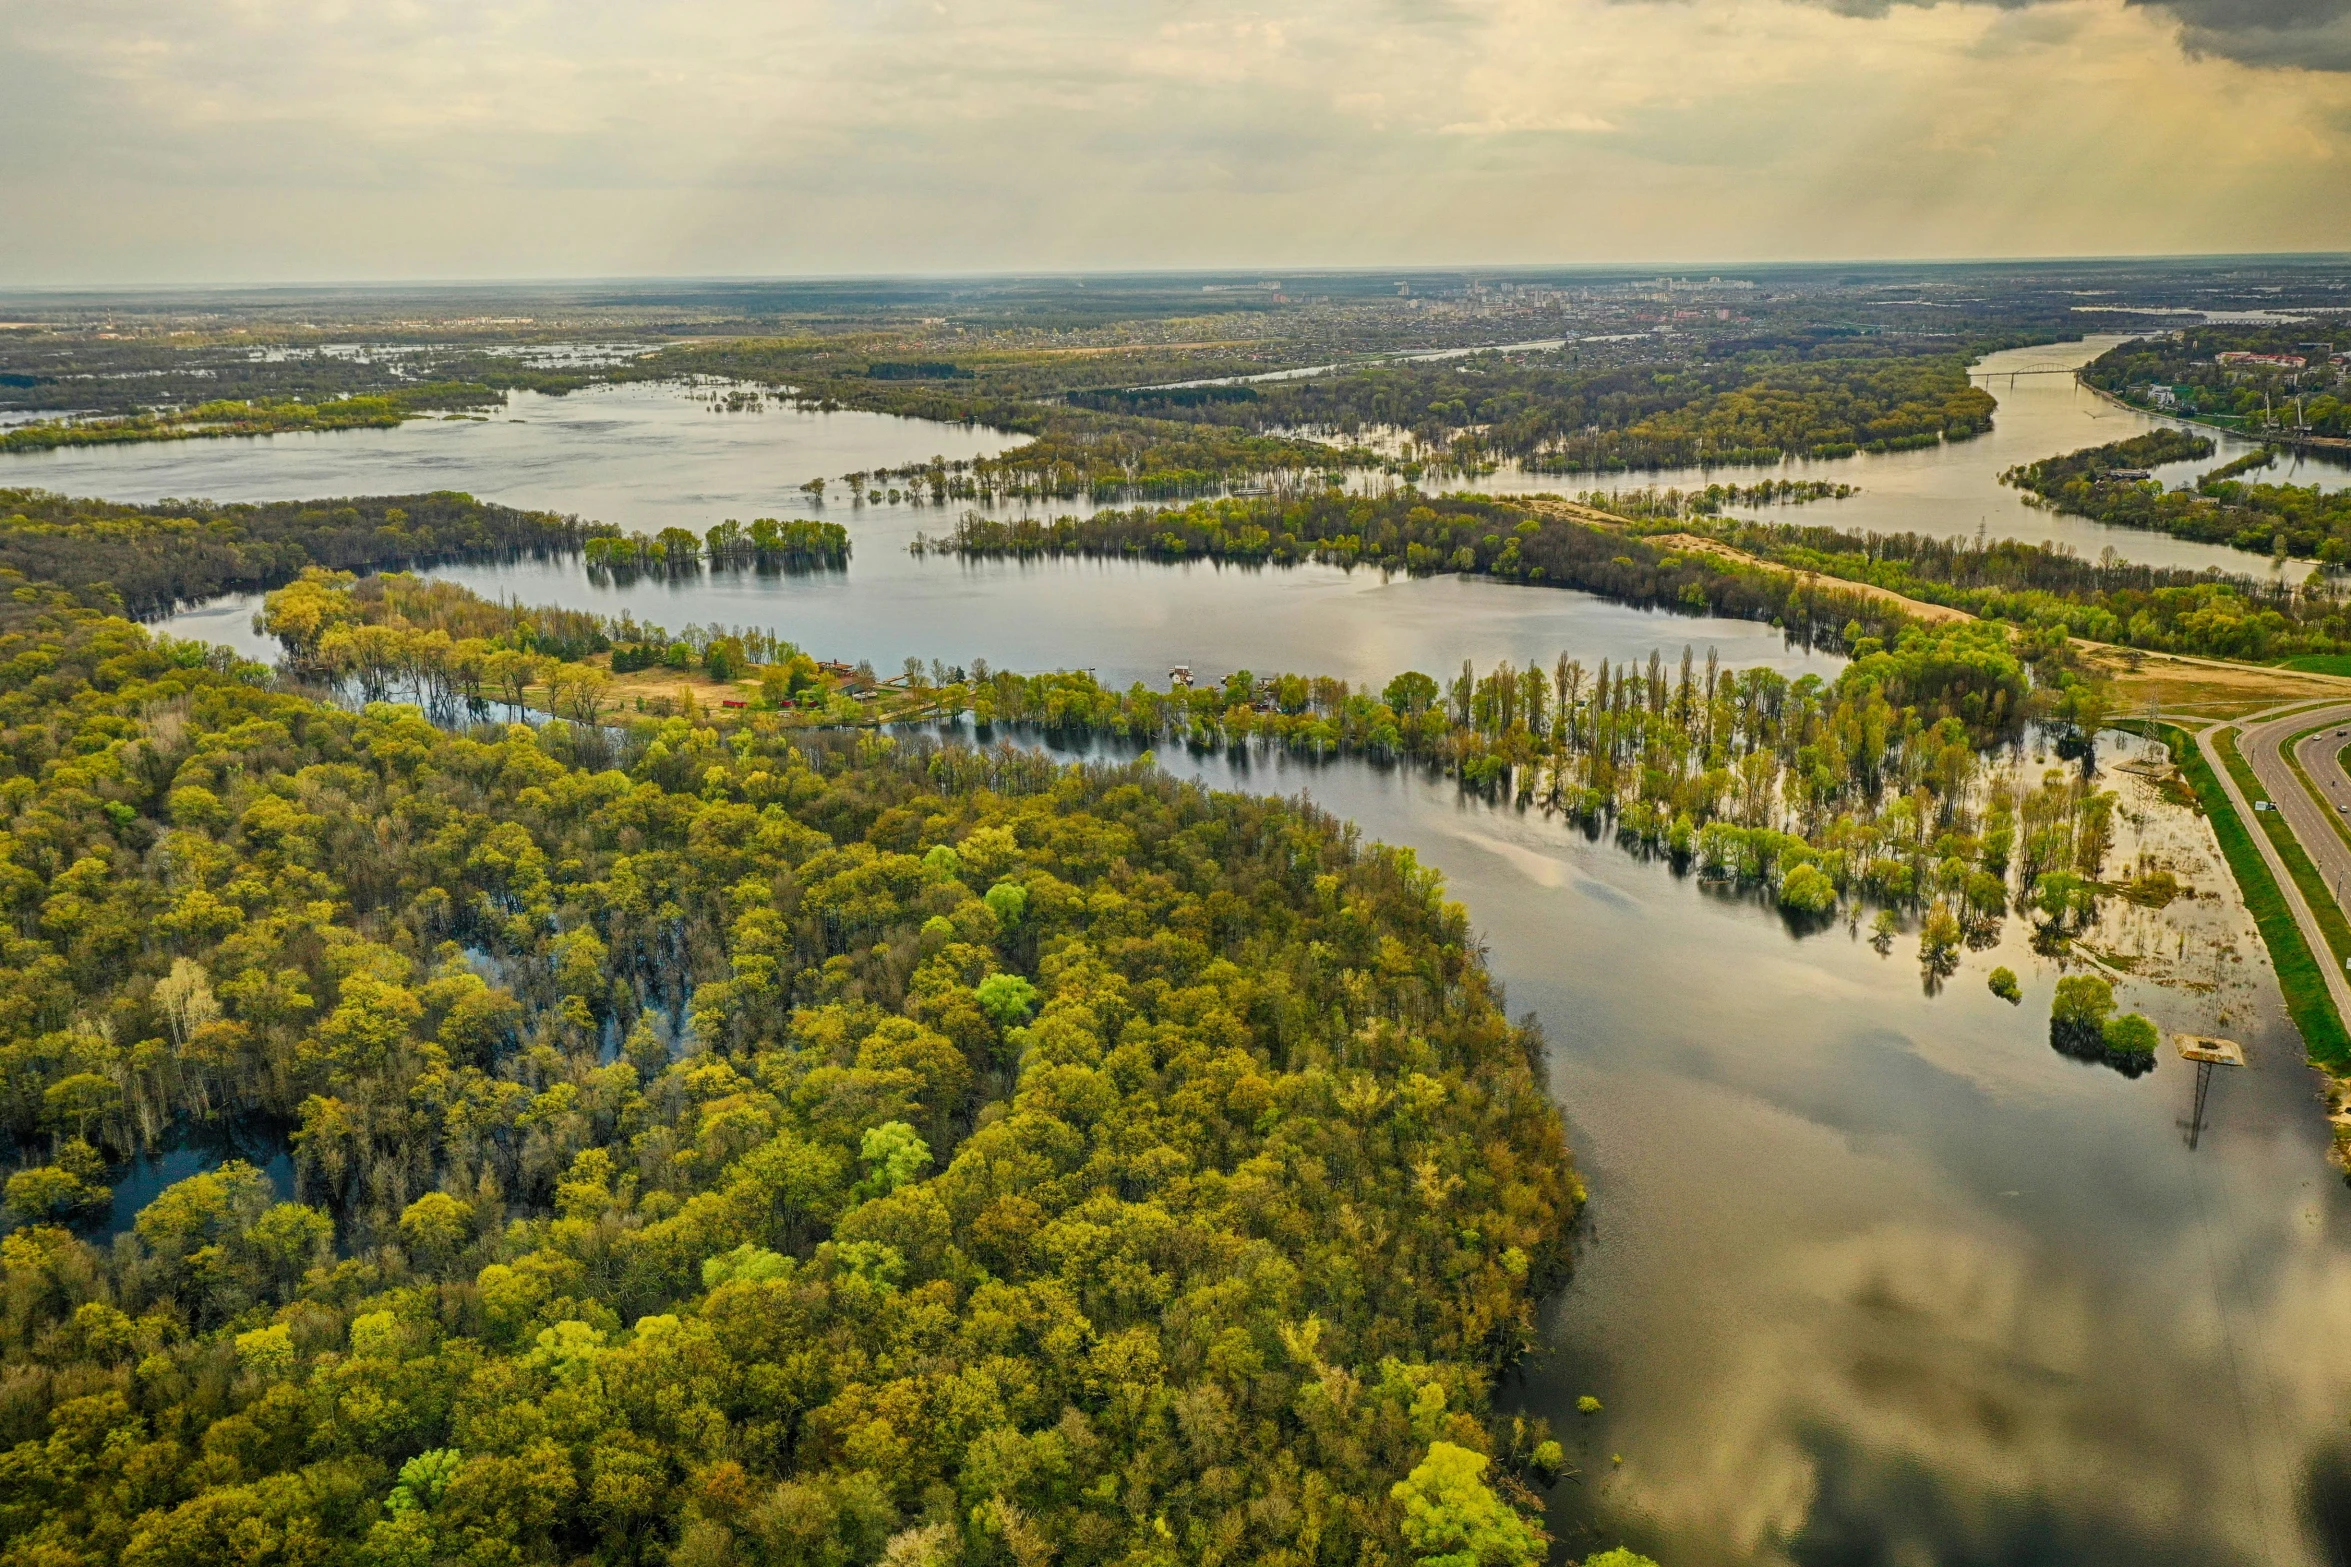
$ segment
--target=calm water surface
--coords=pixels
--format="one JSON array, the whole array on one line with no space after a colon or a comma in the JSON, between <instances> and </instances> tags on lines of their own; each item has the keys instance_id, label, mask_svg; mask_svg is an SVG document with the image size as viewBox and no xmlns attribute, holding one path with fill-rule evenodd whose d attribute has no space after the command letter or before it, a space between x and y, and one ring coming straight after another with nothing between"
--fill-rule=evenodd
<instances>
[{"instance_id":1,"label":"calm water surface","mask_svg":"<svg viewBox=\"0 0 2351 1567\"><path fill-rule=\"evenodd\" d=\"M1409 667L1442 672L1465 658L1550 661L1562 649L1617 658L1716 645L1727 662L1833 672L1838 662L1786 647L1777 633L1751 622L1647 613L1582 595L1449 578L1409 579L1315 565L1285 569L1100 561L968 562L907 552L917 535L946 531L954 513L910 504L815 503L798 489L808 478L1001 450L1005 437L953 425L847 413L714 414L673 387L632 385L551 398L517 393L508 421L419 421L391 430L62 450L0 458L0 486L29 485L138 502L177 496L240 500L460 489L497 501L577 513L647 531L678 524L699 531L724 516L819 514L848 524L856 552L848 572L782 578L720 573L598 587L578 559L446 568L438 572L492 595L621 611L675 629L690 623L758 624L822 655L894 668L907 656L1023 669L1094 668L1105 681L1165 683L1170 668L1296 670L1380 682ZM233 596L175 616L166 628L274 659L276 648L249 629L258 596Z\"/></svg>"},{"instance_id":2,"label":"calm water surface","mask_svg":"<svg viewBox=\"0 0 2351 1567\"><path fill-rule=\"evenodd\" d=\"M701 531L723 517L786 516L810 509L798 486L809 480L943 456L952 460L995 454L1022 439L978 428L859 412L803 413L772 406L759 413L715 413L671 383L592 387L560 397L513 392L504 411L486 419L423 419L387 429L87 447L0 455L0 488L29 486L136 503L171 497L239 501L464 490L486 500L575 514L647 532L675 524Z\"/></svg>"},{"instance_id":3,"label":"calm water surface","mask_svg":"<svg viewBox=\"0 0 2351 1567\"><path fill-rule=\"evenodd\" d=\"M2199 1149L2185 1145L2192 1074L2174 1058L2138 1081L2056 1056L2045 1039L2055 969L2012 934L1929 987L1907 934L1884 955L1842 926L1799 938L1778 915L1532 813L1465 800L1442 782L1361 764L1238 763L1177 754L1166 764L1222 787L1301 792L1441 867L1474 914L1514 1004L1546 1022L1553 1080L1594 1196L1575 1281L1547 1319L1550 1351L1508 1395L1555 1420L1583 1472L1552 1496L1564 1551L1628 1539L1674 1567L2337 1562L2351 1559L2351 1195L2323 1163L2328 1131L2251 929L2200 825L2128 773L2117 867L2144 849L2207 893L2158 913L2110 908L2094 944L2139 974L2121 993L2162 1024L2245 1039L2254 1065L2219 1081ZM1240 664L1370 678L1477 657L1616 657L1716 643L1727 660L1834 671L1752 624L1644 615L1567 592L1447 579L1089 563L972 566L903 552L936 511L835 505L858 541L847 575L598 588L561 563L450 572L485 589L684 621L769 624L821 653L891 662L907 654L1159 680L1174 661L1214 674ZM72 454L95 477L4 478L108 495L281 496L446 485L647 527L789 511L802 478L949 451L948 433L661 409L600 434L568 426L636 405L565 399L549 421ZM2018 377L1995 438L1835 467L1874 498L1794 513L1873 526L2086 529L2032 512L2003 525L1997 467L2144 427L2050 377ZM174 632L239 637L251 607L226 602L175 618ZM1995 961L2025 977L2019 1009L1984 988Z\"/></svg>"},{"instance_id":4,"label":"calm water surface","mask_svg":"<svg viewBox=\"0 0 2351 1567\"><path fill-rule=\"evenodd\" d=\"M1745 1563L1970 1565L2328 1563L2344 1560L2351 1473L2351 1194L2325 1165L2326 1125L2258 944L2203 826L2124 773L2110 776L2129 808L2115 864L2147 848L2209 894L2159 913L2111 907L2093 943L2140 969L2214 990L2125 981L2118 995L2168 1029L2214 1029L2247 1042L2253 1065L2216 1084L2197 1150L2185 1144L2194 1073L2174 1057L2136 1081L2053 1053L2046 1022L2058 970L2015 931L1928 993L1910 934L1883 956L1844 926L1798 937L1778 914L1532 812L1487 804L1408 771L1175 756L1162 762L1220 787L1298 792L1441 867L1483 931L1513 1007L1545 1020L1553 1078L1593 1198L1574 1283L1548 1318L1550 1353L1509 1396L1553 1419L1583 1474L1553 1492L1553 1524L1570 1556L1627 1539L1674 1567ZM2004 962L2023 978L2021 1007L1992 996L1984 975ZM1587 1392L1605 1413L1574 1413Z\"/></svg>"}]
</instances>

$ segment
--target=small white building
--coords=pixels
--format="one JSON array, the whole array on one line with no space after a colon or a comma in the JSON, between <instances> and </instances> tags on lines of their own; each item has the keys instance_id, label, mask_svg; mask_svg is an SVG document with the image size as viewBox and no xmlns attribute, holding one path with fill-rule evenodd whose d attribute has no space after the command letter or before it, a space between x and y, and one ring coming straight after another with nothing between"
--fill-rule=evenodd
<instances>
[{"instance_id":1,"label":"small white building","mask_svg":"<svg viewBox=\"0 0 2351 1567\"><path fill-rule=\"evenodd\" d=\"M2178 405L2178 398L2175 389L2168 385L2152 385L2150 389L2150 398L2156 408L2168 410L2175 409Z\"/></svg>"}]
</instances>

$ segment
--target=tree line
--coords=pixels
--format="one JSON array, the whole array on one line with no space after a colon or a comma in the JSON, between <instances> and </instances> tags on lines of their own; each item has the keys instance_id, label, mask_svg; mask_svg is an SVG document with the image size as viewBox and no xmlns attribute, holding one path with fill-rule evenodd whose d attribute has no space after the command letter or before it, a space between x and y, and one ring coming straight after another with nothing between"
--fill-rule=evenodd
<instances>
[{"instance_id":1,"label":"tree line","mask_svg":"<svg viewBox=\"0 0 2351 1567\"><path fill-rule=\"evenodd\" d=\"M654 535L611 533L586 539L582 549L592 578L612 577L625 579L644 574L689 574L706 564L715 570L751 568L766 571L801 571L845 568L852 550L847 530L840 524L820 520L757 518L747 527L735 519L725 519L699 537L683 527L667 527Z\"/></svg>"},{"instance_id":2,"label":"tree line","mask_svg":"<svg viewBox=\"0 0 2351 1567\"><path fill-rule=\"evenodd\" d=\"M1826 500L1842 500L1859 493L1859 487L1844 482L1780 479L1744 484L1711 483L1688 490L1650 486L1635 490L1586 491L1577 496L1578 503L1639 520L1716 517L1727 507L1799 506Z\"/></svg>"},{"instance_id":3,"label":"tree line","mask_svg":"<svg viewBox=\"0 0 2351 1567\"><path fill-rule=\"evenodd\" d=\"M1823 526L1708 517L1654 492L1592 492L1581 499L1593 507L1618 509L1630 527L1704 535L1778 567L1864 584L2053 636L2065 634L2154 651L2254 660L2351 650L2351 615L2327 585L2133 563L2108 550L2093 561L2061 543L1846 530Z\"/></svg>"},{"instance_id":4,"label":"tree line","mask_svg":"<svg viewBox=\"0 0 2351 1567\"><path fill-rule=\"evenodd\" d=\"M460 409L490 405L509 388L561 395L596 378L588 367L532 363L529 344L493 345L460 328L445 328L423 343L355 326L351 334L372 341L332 343L333 330L281 326L231 326L207 331L100 333L64 328L12 332L0 341L0 408L40 412L71 410L81 419L121 418L187 409L206 403L250 407L304 405L322 408L356 398L408 397L422 391L422 405Z\"/></svg>"},{"instance_id":5,"label":"tree line","mask_svg":"<svg viewBox=\"0 0 2351 1567\"><path fill-rule=\"evenodd\" d=\"M1425 463L1447 471L1476 471L1507 460L1541 472L1614 471L1703 464L1770 465L1795 456L1833 457L1963 440L1989 430L1996 400L1968 379L1966 355L1943 352L1859 357L1848 343L1839 357L1803 357L1771 352L1650 364L1586 364L1578 350L1522 355L1481 354L1451 361L1387 363L1254 386L1239 400L1194 401L1180 391L1075 393L1069 401L1159 417L1264 430L1306 430L1353 444L1386 430L1408 434Z\"/></svg>"},{"instance_id":6,"label":"tree line","mask_svg":"<svg viewBox=\"0 0 2351 1567\"><path fill-rule=\"evenodd\" d=\"M674 634L661 626L562 607L492 602L455 583L391 572L362 579L315 569L268 597L256 624L281 642L284 668L295 680L355 696L362 703L395 700L414 703L439 725L489 720L501 704L510 723L540 712L591 727L605 721L621 698L614 676L658 669L702 675L723 685L720 694L637 696L635 711L693 716L712 701L760 715L784 714L807 726L861 725L932 715L944 697L914 663L894 684L881 682L869 666L824 668L796 645L763 628L689 625Z\"/></svg>"},{"instance_id":7,"label":"tree line","mask_svg":"<svg viewBox=\"0 0 2351 1567\"><path fill-rule=\"evenodd\" d=\"M2013 910L2061 938L2094 921L2114 799L2071 771L2032 780L2006 761L2030 723L2077 743L2104 722L2099 688L2062 671L2062 650L2044 641L2037 672L1999 626L1910 627L1890 646L1854 633L1855 659L1832 681L1757 668L1723 670L1715 654L1590 667L1564 654L1551 667L1465 664L1448 681L1410 670L1375 688L1326 677L1240 671L1210 686L1108 690L1083 671L1038 675L983 671L944 705L970 712L984 736L994 724L1199 749L1278 750L1308 758L1354 755L1441 767L1471 789L1516 798L1755 891L1802 916L1825 916L1843 904L1920 911L1928 929L1954 932L1929 961L1947 961L1961 936L1987 932Z\"/></svg>"}]
</instances>

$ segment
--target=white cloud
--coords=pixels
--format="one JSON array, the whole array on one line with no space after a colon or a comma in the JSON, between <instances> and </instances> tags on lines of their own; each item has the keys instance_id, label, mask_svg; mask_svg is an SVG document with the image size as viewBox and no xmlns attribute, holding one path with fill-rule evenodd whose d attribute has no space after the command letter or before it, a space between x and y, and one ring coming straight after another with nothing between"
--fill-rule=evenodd
<instances>
[{"instance_id":1,"label":"white cloud","mask_svg":"<svg viewBox=\"0 0 2351 1567\"><path fill-rule=\"evenodd\" d=\"M233 0L195 8L116 0L0 0L0 197L20 217L0 233L0 282L1265 263L1714 258L2337 247L2351 241L2351 78L2249 65L2182 46L2182 14L2113 0L1895 5L1867 18L1799 0L1305 0L1277 7L1234 0L867 0L572 0Z\"/></svg>"}]
</instances>

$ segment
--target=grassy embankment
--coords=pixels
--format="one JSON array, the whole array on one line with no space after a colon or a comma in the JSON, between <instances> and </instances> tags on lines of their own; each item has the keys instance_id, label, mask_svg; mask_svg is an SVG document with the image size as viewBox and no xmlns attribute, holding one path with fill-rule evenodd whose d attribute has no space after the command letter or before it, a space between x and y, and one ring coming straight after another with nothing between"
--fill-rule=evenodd
<instances>
[{"instance_id":1,"label":"grassy embankment","mask_svg":"<svg viewBox=\"0 0 2351 1567\"><path fill-rule=\"evenodd\" d=\"M2289 906L2222 785L2189 734L2175 725L2133 719L2115 725L2166 742L2198 799L2270 955L2288 1011L2313 1062L2335 1068L2351 1066L2351 1038L2333 1004L2318 959L2308 948ZM2282 857L2319 916L2330 943L2345 951L2351 934L2297 843L2264 820ZM2226 735L2220 748L2248 801L2267 798Z\"/></svg>"}]
</instances>

